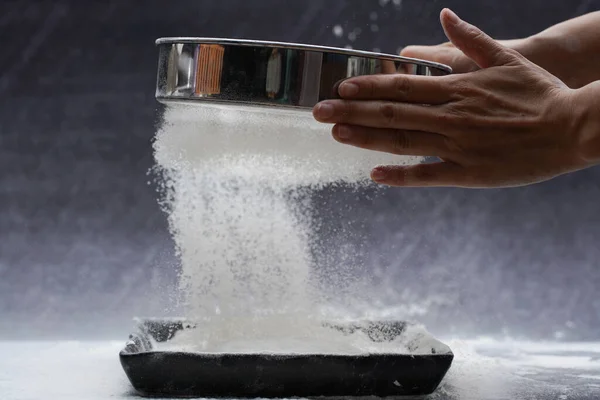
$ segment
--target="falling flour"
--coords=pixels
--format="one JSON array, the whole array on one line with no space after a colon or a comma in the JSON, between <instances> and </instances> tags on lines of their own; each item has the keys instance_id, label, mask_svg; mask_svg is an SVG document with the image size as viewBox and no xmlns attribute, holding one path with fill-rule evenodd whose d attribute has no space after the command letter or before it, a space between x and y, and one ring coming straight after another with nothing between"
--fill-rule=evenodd
<instances>
[{"instance_id":1,"label":"falling flour","mask_svg":"<svg viewBox=\"0 0 600 400\"><path fill-rule=\"evenodd\" d=\"M310 192L328 185L341 183L359 185L369 183L369 172L377 164L412 164L421 161L416 157L402 157L340 145L330 136L330 127L317 123L308 112L231 106L176 105L167 108L154 144L156 162L162 177L163 202L181 262L180 285L188 317L205 321L204 327L179 338L180 345L192 345L204 351L268 346L273 352L279 346L291 351L292 347L306 351L305 344L333 349L326 337L331 331L321 329L322 306L311 248L318 241L313 232L315 222L311 218ZM331 338L341 352L357 349L337 336Z\"/></svg>"}]
</instances>

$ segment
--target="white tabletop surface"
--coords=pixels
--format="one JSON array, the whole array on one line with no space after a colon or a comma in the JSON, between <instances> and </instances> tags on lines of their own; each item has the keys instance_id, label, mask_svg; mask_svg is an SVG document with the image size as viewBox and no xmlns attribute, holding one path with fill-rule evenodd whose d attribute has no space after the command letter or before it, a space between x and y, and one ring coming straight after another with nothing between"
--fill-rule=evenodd
<instances>
[{"instance_id":1,"label":"white tabletop surface","mask_svg":"<svg viewBox=\"0 0 600 400\"><path fill-rule=\"evenodd\" d=\"M452 399L496 400L505 399L574 400L600 399L600 343L551 344L485 340L470 341L446 340L455 353L455 362L438 391L427 399L443 400ZM137 398L126 377L119 362L118 353L123 346L123 341L110 342L0 342L0 400L36 400L40 399L83 400L128 399Z\"/></svg>"}]
</instances>

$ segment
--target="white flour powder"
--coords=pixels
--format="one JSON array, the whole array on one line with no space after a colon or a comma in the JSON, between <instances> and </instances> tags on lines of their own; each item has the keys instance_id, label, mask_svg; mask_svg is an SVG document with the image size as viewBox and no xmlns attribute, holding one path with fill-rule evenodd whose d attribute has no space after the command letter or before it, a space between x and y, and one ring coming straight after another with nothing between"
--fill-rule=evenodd
<instances>
[{"instance_id":1,"label":"white flour powder","mask_svg":"<svg viewBox=\"0 0 600 400\"><path fill-rule=\"evenodd\" d=\"M315 266L312 261L310 243L317 241L311 230L310 205L305 194L324 185L343 182L360 185L368 182L370 169L379 164L403 164L420 162L420 158L395 156L384 153L370 152L336 143L330 135L330 126L319 124L306 112L226 106L178 106L168 107L155 141L155 157L164 180L164 207L168 211L170 226L181 260L181 286L190 318L210 319L210 329L199 330L189 342L209 350L246 348L249 336L262 347L276 340L299 341L317 338L323 345L327 340L318 325L311 322L319 320L319 294L313 281ZM270 317L271 324L251 327L241 321L255 321L248 316Z\"/></svg>"}]
</instances>

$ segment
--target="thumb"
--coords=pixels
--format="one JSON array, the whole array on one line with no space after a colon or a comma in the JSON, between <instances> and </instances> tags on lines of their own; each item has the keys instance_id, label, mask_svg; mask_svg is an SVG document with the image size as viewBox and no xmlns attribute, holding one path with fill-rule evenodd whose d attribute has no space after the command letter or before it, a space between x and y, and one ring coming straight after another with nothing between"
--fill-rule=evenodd
<instances>
[{"instance_id":1,"label":"thumb","mask_svg":"<svg viewBox=\"0 0 600 400\"><path fill-rule=\"evenodd\" d=\"M460 50L468 57L474 61L480 68L486 68L510 64L518 60L519 58L518 54L500 44L478 28L460 19L455 13L448 9L444 9L441 13L441 23L448 39Z\"/></svg>"}]
</instances>

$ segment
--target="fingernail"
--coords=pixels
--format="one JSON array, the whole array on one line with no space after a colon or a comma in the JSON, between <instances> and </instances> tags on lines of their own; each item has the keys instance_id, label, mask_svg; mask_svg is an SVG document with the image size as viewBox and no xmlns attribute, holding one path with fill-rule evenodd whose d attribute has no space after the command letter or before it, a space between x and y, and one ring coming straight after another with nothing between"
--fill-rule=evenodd
<instances>
[{"instance_id":1,"label":"fingernail","mask_svg":"<svg viewBox=\"0 0 600 400\"><path fill-rule=\"evenodd\" d=\"M332 117L334 113L334 108L331 104L327 103L322 103L317 105L315 112L316 116L322 119L328 119Z\"/></svg>"},{"instance_id":2,"label":"fingernail","mask_svg":"<svg viewBox=\"0 0 600 400\"><path fill-rule=\"evenodd\" d=\"M357 95L359 91L359 87L355 83L345 82L340 85L338 91L341 97L351 97Z\"/></svg>"},{"instance_id":3,"label":"fingernail","mask_svg":"<svg viewBox=\"0 0 600 400\"><path fill-rule=\"evenodd\" d=\"M339 139L346 140L350 139L352 136L352 130L345 126L337 126L336 129L335 134Z\"/></svg>"},{"instance_id":4,"label":"fingernail","mask_svg":"<svg viewBox=\"0 0 600 400\"><path fill-rule=\"evenodd\" d=\"M387 172L382 168L374 168L371 174L372 179L376 181L381 181L385 180L387 176Z\"/></svg>"}]
</instances>

